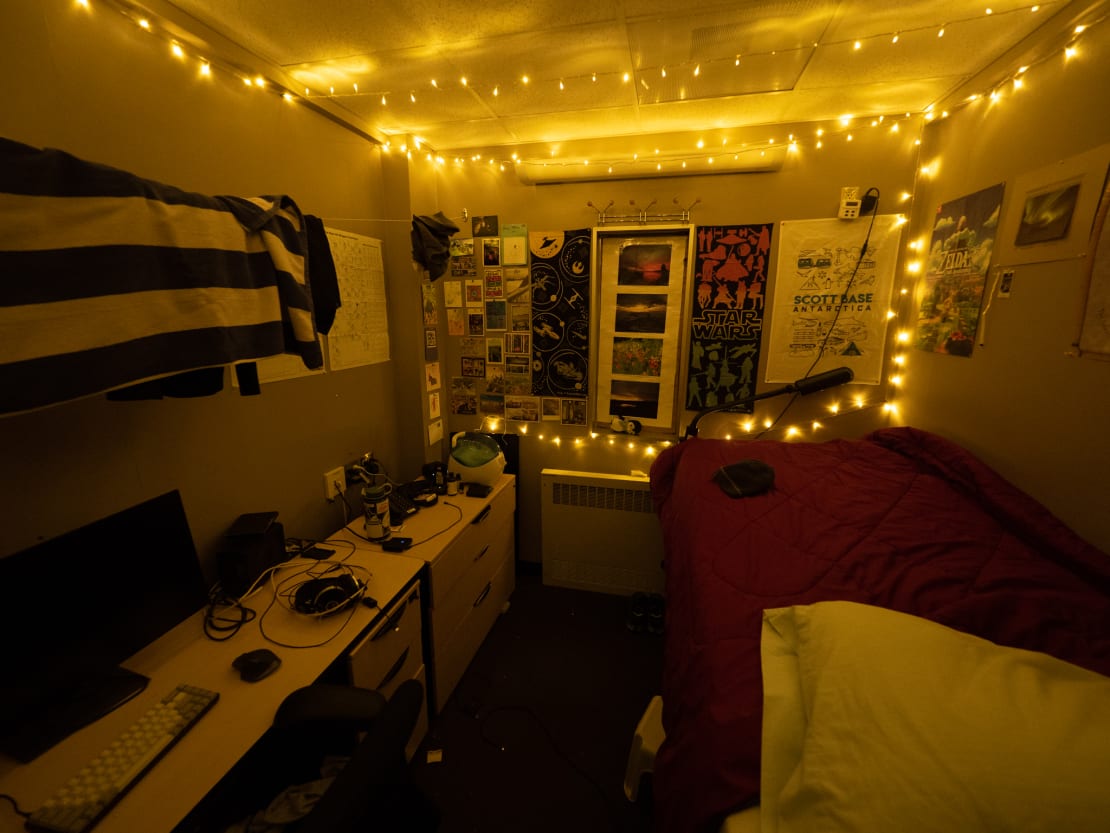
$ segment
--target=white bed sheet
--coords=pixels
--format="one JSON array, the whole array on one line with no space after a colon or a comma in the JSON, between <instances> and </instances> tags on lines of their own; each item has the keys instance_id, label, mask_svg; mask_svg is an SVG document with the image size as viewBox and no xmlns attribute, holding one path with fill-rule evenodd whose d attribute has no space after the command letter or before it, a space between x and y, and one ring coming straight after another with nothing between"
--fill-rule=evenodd
<instances>
[{"instance_id":1,"label":"white bed sheet","mask_svg":"<svg viewBox=\"0 0 1110 833\"><path fill-rule=\"evenodd\" d=\"M851 602L824 602L765 611L762 637L764 708L760 809L728 818L726 833L787 833L822 830L867 831L1003 830L1105 833L1110 810L1110 678L1040 653L1004 647L914 616Z\"/></svg>"}]
</instances>

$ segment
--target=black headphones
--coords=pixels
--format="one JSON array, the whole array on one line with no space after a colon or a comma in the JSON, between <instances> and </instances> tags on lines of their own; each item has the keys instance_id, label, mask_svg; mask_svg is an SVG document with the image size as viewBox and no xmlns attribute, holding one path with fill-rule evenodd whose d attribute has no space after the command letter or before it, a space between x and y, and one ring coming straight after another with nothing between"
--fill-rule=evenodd
<instances>
[{"instance_id":1,"label":"black headphones","mask_svg":"<svg viewBox=\"0 0 1110 833\"><path fill-rule=\"evenodd\" d=\"M324 616L341 611L362 596L366 588L366 584L347 573L331 578L319 578L307 580L297 587L293 600L293 609L300 613L319 616Z\"/></svg>"}]
</instances>

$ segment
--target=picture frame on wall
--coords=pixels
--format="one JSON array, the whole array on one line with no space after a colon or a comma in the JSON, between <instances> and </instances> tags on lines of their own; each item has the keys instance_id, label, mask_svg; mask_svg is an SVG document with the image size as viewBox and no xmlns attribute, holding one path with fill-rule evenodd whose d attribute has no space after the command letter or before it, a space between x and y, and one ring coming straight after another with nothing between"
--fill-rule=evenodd
<instances>
[{"instance_id":1,"label":"picture frame on wall","mask_svg":"<svg viewBox=\"0 0 1110 833\"><path fill-rule=\"evenodd\" d=\"M595 229L593 247L596 256L595 309L591 347L591 421L595 428L605 430L616 416L639 421L646 433L677 434L682 407L681 388L687 337L685 322L688 303L689 270L695 230L689 226Z\"/></svg>"}]
</instances>

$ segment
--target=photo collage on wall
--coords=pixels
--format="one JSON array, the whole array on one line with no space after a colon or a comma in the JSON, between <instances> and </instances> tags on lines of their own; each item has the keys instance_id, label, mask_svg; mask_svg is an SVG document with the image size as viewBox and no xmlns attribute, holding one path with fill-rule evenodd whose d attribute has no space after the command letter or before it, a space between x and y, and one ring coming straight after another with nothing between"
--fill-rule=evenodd
<instances>
[{"instance_id":1,"label":"photo collage on wall","mask_svg":"<svg viewBox=\"0 0 1110 833\"><path fill-rule=\"evenodd\" d=\"M451 240L449 276L443 283L448 335L457 338L459 365L450 380L450 413L528 422L546 420L585 425L586 357L588 352L589 230L574 232L529 233L523 224L502 224L496 215L472 216L472 237ZM580 408L566 403L567 396L581 397ZM567 325L582 319L568 339ZM573 283L581 293L562 291Z\"/></svg>"},{"instance_id":2,"label":"photo collage on wall","mask_svg":"<svg viewBox=\"0 0 1110 833\"><path fill-rule=\"evenodd\" d=\"M609 388L610 415L643 419L657 419L660 396L660 378L663 360L672 260L671 246L667 243L637 242L621 247L617 262L615 306L611 347L611 376Z\"/></svg>"},{"instance_id":3,"label":"photo collage on wall","mask_svg":"<svg viewBox=\"0 0 1110 833\"><path fill-rule=\"evenodd\" d=\"M772 230L771 224L697 228L690 348L685 405L688 410L699 410L745 399L754 395L762 334ZM751 404L738 409L750 413Z\"/></svg>"},{"instance_id":4,"label":"photo collage on wall","mask_svg":"<svg viewBox=\"0 0 1110 833\"><path fill-rule=\"evenodd\" d=\"M630 430L621 420L633 420L632 430L672 432L681 395L679 381L682 367L678 358L684 335L682 325L692 233L691 227L634 231L617 229L598 232L596 257L598 274L596 337L596 386L598 401L593 409L595 422L620 430Z\"/></svg>"}]
</instances>

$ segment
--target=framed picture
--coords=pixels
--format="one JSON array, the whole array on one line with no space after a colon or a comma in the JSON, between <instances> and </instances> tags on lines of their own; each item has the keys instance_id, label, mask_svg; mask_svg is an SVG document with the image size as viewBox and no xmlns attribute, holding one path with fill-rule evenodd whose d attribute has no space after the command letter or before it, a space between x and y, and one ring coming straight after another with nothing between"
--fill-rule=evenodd
<instances>
[{"instance_id":1,"label":"framed picture","mask_svg":"<svg viewBox=\"0 0 1110 833\"><path fill-rule=\"evenodd\" d=\"M451 413L459 415L475 415L478 411L478 400L479 396L475 379L462 377L454 377L451 381Z\"/></svg>"},{"instance_id":2,"label":"framed picture","mask_svg":"<svg viewBox=\"0 0 1110 833\"><path fill-rule=\"evenodd\" d=\"M555 397L542 397L541 402L541 419L544 421L559 421L561 417L562 400Z\"/></svg>"},{"instance_id":3,"label":"framed picture","mask_svg":"<svg viewBox=\"0 0 1110 833\"><path fill-rule=\"evenodd\" d=\"M646 433L677 434L681 414L683 363L688 335L683 325L687 313L689 272L694 238L693 227L595 229L593 250L596 254L595 310L590 365L594 370L592 382L592 424L605 429L615 416L638 419Z\"/></svg>"},{"instance_id":4,"label":"framed picture","mask_svg":"<svg viewBox=\"0 0 1110 833\"><path fill-rule=\"evenodd\" d=\"M504 360L503 356L504 352L504 342L502 336L500 336L486 338L486 360L488 364L502 364Z\"/></svg>"},{"instance_id":5,"label":"framed picture","mask_svg":"<svg viewBox=\"0 0 1110 833\"><path fill-rule=\"evenodd\" d=\"M482 358L478 358L463 356L461 359L461 375L464 377L469 377L481 379L485 377L486 359Z\"/></svg>"},{"instance_id":6,"label":"framed picture","mask_svg":"<svg viewBox=\"0 0 1110 833\"><path fill-rule=\"evenodd\" d=\"M472 227L472 233L474 237L478 237L495 236L499 234L499 220L498 215L477 215L471 217Z\"/></svg>"},{"instance_id":7,"label":"framed picture","mask_svg":"<svg viewBox=\"0 0 1110 833\"><path fill-rule=\"evenodd\" d=\"M493 266L501 266L500 247L501 242L500 238L487 238L482 240L483 252L483 265L487 267Z\"/></svg>"},{"instance_id":8,"label":"framed picture","mask_svg":"<svg viewBox=\"0 0 1110 833\"><path fill-rule=\"evenodd\" d=\"M574 425L583 426L587 424L587 404L586 400L565 398L560 400L562 408L560 422L564 425Z\"/></svg>"},{"instance_id":9,"label":"framed picture","mask_svg":"<svg viewBox=\"0 0 1110 833\"><path fill-rule=\"evenodd\" d=\"M1040 191L1026 195L1014 245L1023 246L1062 239L1067 237L1080 192L1080 180L1062 184L1058 184Z\"/></svg>"}]
</instances>

